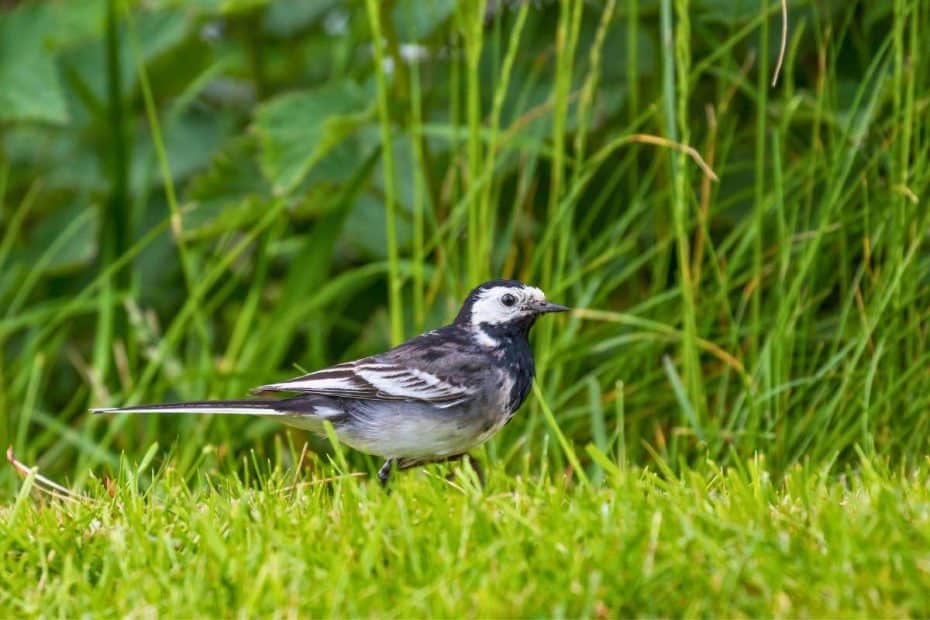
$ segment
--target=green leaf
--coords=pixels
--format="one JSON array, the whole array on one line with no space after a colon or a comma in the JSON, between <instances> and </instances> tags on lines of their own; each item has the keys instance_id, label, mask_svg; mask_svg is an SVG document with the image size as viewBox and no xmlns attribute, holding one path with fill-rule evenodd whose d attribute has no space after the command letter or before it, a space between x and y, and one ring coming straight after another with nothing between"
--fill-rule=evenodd
<instances>
[{"instance_id":1,"label":"green leaf","mask_svg":"<svg viewBox=\"0 0 930 620\"><path fill-rule=\"evenodd\" d=\"M47 33L53 29L50 14L37 9L35 5L26 5L0 17L0 121L37 121L64 125L69 119L67 108L52 50L47 39Z\"/></svg>"},{"instance_id":2,"label":"green leaf","mask_svg":"<svg viewBox=\"0 0 930 620\"><path fill-rule=\"evenodd\" d=\"M369 260L383 260L387 258L386 238L384 232L386 224L386 212L382 199L369 193L361 195L349 215L343 231L343 241L354 250ZM396 222L398 247L403 249L408 246L412 237L412 230L409 220L403 217L399 217Z\"/></svg>"},{"instance_id":3,"label":"green leaf","mask_svg":"<svg viewBox=\"0 0 930 620\"><path fill-rule=\"evenodd\" d=\"M149 10L136 10L133 15L134 31L132 35L138 44L138 53L147 66L159 59L173 62L171 54L181 46L195 24L186 12ZM59 58L64 68L76 77L87 91L100 101L105 100L107 91L105 37L102 30L94 35L63 46ZM120 46L118 51L123 95L130 96L137 86L138 67L129 38L130 34L124 19L120 26ZM156 94L164 95L160 87ZM185 62L189 64L191 59L185 58ZM179 67L174 73L184 70Z\"/></svg>"},{"instance_id":4,"label":"green leaf","mask_svg":"<svg viewBox=\"0 0 930 620\"><path fill-rule=\"evenodd\" d=\"M87 265L96 257L98 248L99 210L84 203L74 202L67 205L42 219L28 234L23 250L15 256L15 261L45 273L65 273ZM63 241L59 238L66 233L70 236Z\"/></svg>"},{"instance_id":5,"label":"green leaf","mask_svg":"<svg viewBox=\"0 0 930 620\"><path fill-rule=\"evenodd\" d=\"M271 0L160 0L152 3L153 7L161 9L173 9L182 8L204 14L224 15L228 16L252 12L268 5Z\"/></svg>"},{"instance_id":6,"label":"green leaf","mask_svg":"<svg viewBox=\"0 0 930 620\"><path fill-rule=\"evenodd\" d=\"M702 14L706 20L730 25L734 25L748 20L758 15L763 5L755 0L700 0L695 7L695 13Z\"/></svg>"},{"instance_id":7,"label":"green leaf","mask_svg":"<svg viewBox=\"0 0 930 620\"><path fill-rule=\"evenodd\" d=\"M261 106L256 114L255 127L261 142L261 164L263 172L272 185L276 194L286 194L296 187L325 155L351 137L359 127L369 120L373 107L373 98L353 82L340 82L317 89L286 94L275 98Z\"/></svg>"},{"instance_id":8,"label":"green leaf","mask_svg":"<svg viewBox=\"0 0 930 620\"><path fill-rule=\"evenodd\" d=\"M256 201L270 195L270 188L259 170L256 156L259 149L254 135L243 135L230 140L213 159L207 169L191 179L185 194L185 201L192 204L184 216L185 236L201 238L222 235L243 226L247 226L259 219L263 214L263 210L255 208Z\"/></svg>"},{"instance_id":9,"label":"green leaf","mask_svg":"<svg viewBox=\"0 0 930 620\"><path fill-rule=\"evenodd\" d=\"M268 194L268 188L255 162L258 146L254 136L244 135L232 139L215 155L206 169L191 179L186 196L187 200L203 203L216 203L220 206L250 196Z\"/></svg>"},{"instance_id":10,"label":"green leaf","mask_svg":"<svg viewBox=\"0 0 930 620\"><path fill-rule=\"evenodd\" d=\"M339 0L280 0L269 5L265 14L263 25L264 29L271 34L280 37L292 36L315 21L327 11L337 4Z\"/></svg>"},{"instance_id":11,"label":"green leaf","mask_svg":"<svg viewBox=\"0 0 930 620\"><path fill-rule=\"evenodd\" d=\"M190 113L169 120L164 129L164 139L173 180L180 181L208 168L214 156L225 143L234 130L228 117L198 113ZM160 186L161 182L157 175L151 175L151 167L156 158L153 145L148 134L148 128L141 128L134 141L136 146L132 159L133 165L131 182L134 191L140 191L152 186Z\"/></svg>"},{"instance_id":12,"label":"green leaf","mask_svg":"<svg viewBox=\"0 0 930 620\"><path fill-rule=\"evenodd\" d=\"M451 15L455 8L456 0L399 0L394 7L392 15L398 38L405 42L422 40L427 37L443 22Z\"/></svg>"}]
</instances>

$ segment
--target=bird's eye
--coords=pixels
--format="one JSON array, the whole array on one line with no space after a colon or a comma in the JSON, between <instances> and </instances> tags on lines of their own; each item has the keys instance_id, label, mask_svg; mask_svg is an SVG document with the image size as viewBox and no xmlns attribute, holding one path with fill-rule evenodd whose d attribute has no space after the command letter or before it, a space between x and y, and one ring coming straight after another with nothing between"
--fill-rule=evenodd
<instances>
[{"instance_id":1,"label":"bird's eye","mask_svg":"<svg viewBox=\"0 0 930 620\"><path fill-rule=\"evenodd\" d=\"M502 296L501 301L505 306L511 307L516 303L516 299L514 295L508 293Z\"/></svg>"}]
</instances>

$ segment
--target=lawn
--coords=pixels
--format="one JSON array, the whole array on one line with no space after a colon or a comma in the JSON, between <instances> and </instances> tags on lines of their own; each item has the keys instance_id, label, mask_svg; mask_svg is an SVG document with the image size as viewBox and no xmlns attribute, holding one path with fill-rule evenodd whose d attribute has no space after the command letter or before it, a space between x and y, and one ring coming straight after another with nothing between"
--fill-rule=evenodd
<instances>
[{"instance_id":1,"label":"lawn","mask_svg":"<svg viewBox=\"0 0 930 620\"><path fill-rule=\"evenodd\" d=\"M604 480L595 486L581 484L560 472L508 472L492 467L486 487L478 487L469 470L455 469L449 481L437 467L399 476L387 494L374 479L347 475L338 467L314 461L304 469L258 463L248 476L212 469L184 473L168 465L155 471L126 461L117 480L93 481L80 499L47 503L29 495L29 484L0 515L2 604L11 615L220 617L237 615L426 617L598 617L639 616L886 617L925 616L930 610L930 466L892 472L865 457L843 476L800 465L773 479L761 457L723 469L709 463L671 475L656 470L610 466Z\"/></svg>"},{"instance_id":2,"label":"lawn","mask_svg":"<svg viewBox=\"0 0 930 620\"><path fill-rule=\"evenodd\" d=\"M19 464L0 467L0 616L663 616L930 616L930 348L930 211L926 207L930 167L930 7L920 0L759 2L708 0L357 0L202 0L192 3L107 1L0 3L0 442ZM380 351L451 320L473 285L497 277L520 278L574 310L540 321L532 333L536 386L514 420L476 453L489 475L482 488L465 465L436 465L397 475L387 492L373 481L377 460L266 419L237 416L98 416L88 409L137 403L246 397L250 388Z\"/></svg>"}]
</instances>

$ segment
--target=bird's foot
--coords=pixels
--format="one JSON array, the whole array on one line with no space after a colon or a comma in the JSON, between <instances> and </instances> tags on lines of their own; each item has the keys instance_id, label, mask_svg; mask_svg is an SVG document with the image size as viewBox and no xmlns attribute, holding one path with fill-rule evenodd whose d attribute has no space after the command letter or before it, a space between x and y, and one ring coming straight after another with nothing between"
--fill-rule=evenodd
<instances>
[{"instance_id":1,"label":"bird's foot","mask_svg":"<svg viewBox=\"0 0 930 620\"><path fill-rule=\"evenodd\" d=\"M379 481L382 486L386 486L389 480L391 471L394 464L395 459L391 458L386 460L378 472L377 475Z\"/></svg>"}]
</instances>

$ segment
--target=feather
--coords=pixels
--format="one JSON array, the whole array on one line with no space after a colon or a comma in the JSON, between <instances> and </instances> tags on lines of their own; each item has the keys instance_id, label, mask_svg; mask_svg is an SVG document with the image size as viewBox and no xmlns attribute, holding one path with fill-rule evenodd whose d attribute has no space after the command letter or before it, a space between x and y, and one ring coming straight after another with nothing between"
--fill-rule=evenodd
<instances>
[{"instance_id":1,"label":"feather","mask_svg":"<svg viewBox=\"0 0 930 620\"><path fill-rule=\"evenodd\" d=\"M315 403L305 398L296 398L276 401L272 400L247 400L205 401L170 403L151 404L112 408L98 408L90 410L95 414L114 413L158 414L217 414L240 415L279 416L312 415L323 417L330 417L342 414L341 410Z\"/></svg>"},{"instance_id":2,"label":"feather","mask_svg":"<svg viewBox=\"0 0 930 620\"><path fill-rule=\"evenodd\" d=\"M462 385L456 385L430 372L416 367L380 362L370 358L355 361L305 375L283 382L265 385L255 389L253 393L278 392L295 392L356 399L416 401L431 403L443 409L462 403L473 396L473 391Z\"/></svg>"}]
</instances>

